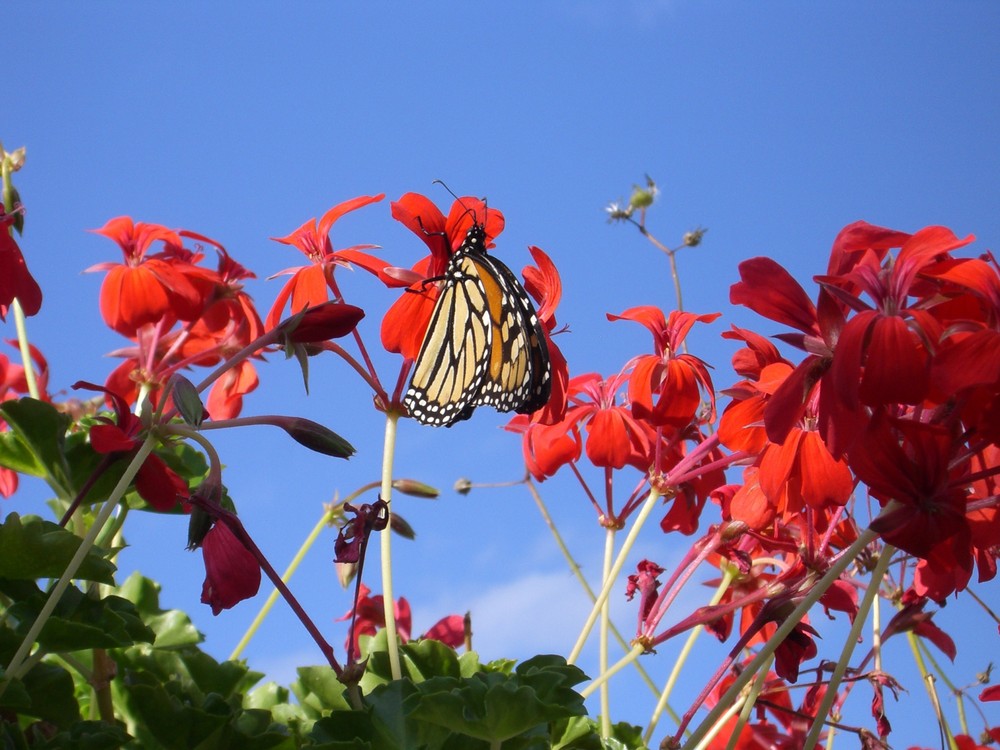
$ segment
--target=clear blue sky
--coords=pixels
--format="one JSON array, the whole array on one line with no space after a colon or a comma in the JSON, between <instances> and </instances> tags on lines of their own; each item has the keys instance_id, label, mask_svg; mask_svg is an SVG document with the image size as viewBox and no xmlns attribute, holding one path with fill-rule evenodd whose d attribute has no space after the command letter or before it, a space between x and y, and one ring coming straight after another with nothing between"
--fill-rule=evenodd
<instances>
[{"instance_id":1,"label":"clear blue sky","mask_svg":"<svg viewBox=\"0 0 1000 750\"><path fill-rule=\"evenodd\" d=\"M698 224L709 228L703 247L680 257L686 308L725 316L693 337L692 349L714 365L718 388L734 381L720 332L734 322L770 334L774 328L727 304L740 259L771 254L804 281L822 270L835 232L857 218L910 232L931 223L978 235L977 249L995 248L1000 237L997 184L1000 167L1000 5L993 3L803 3L600 2L536 3L318 3L20 4L4 11L2 141L6 147L28 146L28 163L16 180L28 210L23 248L47 298L29 332L49 358L56 390L80 379L102 382L115 361L103 357L124 342L101 325L97 304L101 275L80 275L83 268L120 257L112 242L84 231L122 214L215 237L261 278L248 288L265 311L280 284L264 277L301 261L294 251L271 241L353 195L386 192L387 200L338 222L333 244L377 243L383 257L408 267L424 247L390 218L388 201L408 191L424 192L446 207L451 199L431 181L441 177L458 193L485 195L508 219L497 253L518 271L528 262L527 243L544 247L562 272L565 298L557 316L573 330L559 340L574 372L613 372L650 345L645 330L603 316L639 304L673 305L666 264L634 231L607 224L601 208L650 173L662 186L649 226L670 245ZM398 544L397 591L413 603L416 633L447 613L472 609L478 646L487 658L569 650L584 604L524 488L480 490L461 498L449 490L458 476L491 483L518 479L523 473L518 440L498 429L505 419L482 409L473 420L446 431L403 424L396 472L442 487L438 502L401 498L396 508L417 528L418 541ZM244 413L304 413L343 433L360 451L348 465L308 455L265 429L218 437L230 490L246 524L278 567L284 567L329 500L377 478L383 424L358 380L334 359L312 362L312 395L305 399L293 365L274 356ZM135 518L120 563L165 582L164 603L193 611L214 655L225 657L257 610L253 601L214 619L198 599L203 573L200 555L187 553L182 519ZM333 578L331 532L292 584L340 650L348 598ZM588 505L572 483L556 479L541 488L586 572L598 571L602 537ZM251 666L287 680L291 665L320 659L305 634L284 610L274 613L248 653ZM390 295L366 274L339 272L347 299L370 310L361 330L373 345ZM670 565L686 543L650 531L640 553ZM4 509L37 512L44 488L29 483ZM620 701L618 718L645 723L651 700ZM979 654L962 654L954 675L961 684L985 666ZM897 746L932 738L908 736L899 709L891 705ZM646 664L661 682L672 663L667 649ZM997 635L983 619L969 624L978 639ZM910 706L924 706L920 686L912 681ZM380 359L383 374L397 371L396 359Z\"/></svg>"}]
</instances>

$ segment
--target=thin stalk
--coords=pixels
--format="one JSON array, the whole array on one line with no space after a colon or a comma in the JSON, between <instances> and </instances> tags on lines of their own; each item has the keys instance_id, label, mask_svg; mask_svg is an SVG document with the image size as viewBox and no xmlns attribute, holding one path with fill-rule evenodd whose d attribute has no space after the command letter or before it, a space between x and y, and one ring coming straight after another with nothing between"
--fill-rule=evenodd
<instances>
[{"instance_id":1,"label":"thin stalk","mask_svg":"<svg viewBox=\"0 0 1000 750\"><path fill-rule=\"evenodd\" d=\"M918 638L911 631L907 631L906 635L931 703L940 728L952 750L957 750L957 745L943 713L935 685L935 678L928 668L921 653Z\"/></svg>"},{"instance_id":2,"label":"thin stalk","mask_svg":"<svg viewBox=\"0 0 1000 750\"><path fill-rule=\"evenodd\" d=\"M155 436L149 435L133 457L108 499L101 508L73 556L59 579L52 588L45 603L7 667L6 678L18 678L23 676L22 668L31 651L34 643L83 561L94 545L96 538L107 522L115 508L127 491L139 469L153 449L157 441ZM0 693L4 689L5 683L0 683Z\"/></svg>"},{"instance_id":3,"label":"thin stalk","mask_svg":"<svg viewBox=\"0 0 1000 750\"><path fill-rule=\"evenodd\" d=\"M770 670L770 663L756 675L750 686L749 694L740 711L737 722L725 750L734 750L744 727L748 721L758 698L767 681L767 675Z\"/></svg>"},{"instance_id":4,"label":"thin stalk","mask_svg":"<svg viewBox=\"0 0 1000 750\"><path fill-rule=\"evenodd\" d=\"M557 528L537 488L530 478L524 481L554 539L557 546L566 560L571 570L592 603L596 601L596 595L589 583L583 575L581 567L573 557L569 549ZM623 667L630 662L634 664L641 677L654 695L659 695L658 689L645 669L634 658L623 663L619 662ZM612 621L610 627L611 632L622 649L627 655L631 648L616 626ZM592 685L597 688L596 680ZM612 670L617 671L613 666Z\"/></svg>"},{"instance_id":5,"label":"thin stalk","mask_svg":"<svg viewBox=\"0 0 1000 750\"><path fill-rule=\"evenodd\" d=\"M641 508L630 529L607 578L582 629L577 641L567 659L568 663L573 664L577 660L594 625L627 558L645 521L660 498L660 494L655 488L651 488L649 495Z\"/></svg>"},{"instance_id":6,"label":"thin stalk","mask_svg":"<svg viewBox=\"0 0 1000 750\"><path fill-rule=\"evenodd\" d=\"M804 744L803 750L812 750L818 741L826 718L837 697L837 691L847 669L854 650L857 645L869 611L878 595L882 581L888 569L895 547L886 543L871 575L871 579L860 604L852 626L846 639L839 659L835 667Z\"/></svg>"},{"instance_id":7,"label":"thin stalk","mask_svg":"<svg viewBox=\"0 0 1000 750\"><path fill-rule=\"evenodd\" d=\"M399 414L389 409L387 415L384 443L380 497L387 505L388 518L386 526L380 533L380 539L382 586L385 626L392 679L401 679L401 670L395 616L395 605L392 582L391 525L391 505L393 464Z\"/></svg>"},{"instance_id":8,"label":"thin stalk","mask_svg":"<svg viewBox=\"0 0 1000 750\"><path fill-rule=\"evenodd\" d=\"M609 666L608 639L610 619L610 609L609 602L606 598L601 613L599 652L599 669L602 674L606 672ZM609 682L606 680L601 683L600 692L601 718L601 737L606 738L611 736L610 700ZM613 527L607 527L605 535L605 541L604 556L602 568L602 580L606 579L610 573L613 562L615 531Z\"/></svg>"},{"instance_id":9,"label":"thin stalk","mask_svg":"<svg viewBox=\"0 0 1000 750\"><path fill-rule=\"evenodd\" d=\"M681 650L661 693L643 737L644 741L647 745L651 742L652 735L655 729L689 655L696 641L706 627L700 624L693 628ZM735 568L726 565L723 570L723 577L720 583L707 606L714 606L720 601L735 577Z\"/></svg>"},{"instance_id":10,"label":"thin stalk","mask_svg":"<svg viewBox=\"0 0 1000 750\"><path fill-rule=\"evenodd\" d=\"M325 510L322 516L300 547L298 551L281 576L281 580L287 584L310 549L322 532L328 525L333 516L334 507ZM237 660L254 636L280 596L279 590L274 588L243 636L230 655L228 660Z\"/></svg>"}]
</instances>

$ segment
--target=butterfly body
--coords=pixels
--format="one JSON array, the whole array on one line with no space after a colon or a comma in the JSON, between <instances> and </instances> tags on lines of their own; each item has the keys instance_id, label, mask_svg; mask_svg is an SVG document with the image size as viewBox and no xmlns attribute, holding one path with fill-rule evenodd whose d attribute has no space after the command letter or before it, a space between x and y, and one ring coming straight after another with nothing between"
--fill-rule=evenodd
<instances>
[{"instance_id":1,"label":"butterfly body","mask_svg":"<svg viewBox=\"0 0 1000 750\"><path fill-rule=\"evenodd\" d=\"M547 403L551 390L551 370L546 339L532 302L516 277L504 263L486 253L486 235L482 224L474 224L468 231L462 244L450 259L444 276L442 289L437 301L414 368L414 375L403 401L411 415L424 424L449 426L470 417L477 406L488 405L500 411L532 412Z\"/></svg>"}]
</instances>

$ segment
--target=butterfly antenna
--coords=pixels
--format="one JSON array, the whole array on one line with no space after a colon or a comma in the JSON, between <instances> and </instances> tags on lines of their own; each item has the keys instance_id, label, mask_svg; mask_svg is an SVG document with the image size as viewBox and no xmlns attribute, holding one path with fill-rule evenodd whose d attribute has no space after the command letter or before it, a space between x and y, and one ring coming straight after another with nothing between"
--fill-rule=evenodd
<instances>
[{"instance_id":1,"label":"butterfly antenna","mask_svg":"<svg viewBox=\"0 0 1000 750\"><path fill-rule=\"evenodd\" d=\"M440 179L434 179L431 184L440 184L448 193L452 195L455 200L462 205L466 213L472 215L473 222L479 224L475 209L467 207L460 197L456 195L444 181Z\"/></svg>"}]
</instances>

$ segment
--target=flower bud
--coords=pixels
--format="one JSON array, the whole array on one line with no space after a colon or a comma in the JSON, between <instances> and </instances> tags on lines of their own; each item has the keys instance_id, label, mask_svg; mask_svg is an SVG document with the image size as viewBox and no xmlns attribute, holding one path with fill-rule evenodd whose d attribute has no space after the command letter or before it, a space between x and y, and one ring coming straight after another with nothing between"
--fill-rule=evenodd
<instances>
[{"instance_id":1,"label":"flower bud","mask_svg":"<svg viewBox=\"0 0 1000 750\"><path fill-rule=\"evenodd\" d=\"M699 228L685 233L682 239L684 246L691 247L695 247L700 244L707 229Z\"/></svg>"},{"instance_id":2,"label":"flower bud","mask_svg":"<svg viewBox=\"0 0 1000 750\"><path fill-rule=\"evenodd\" d=\"M403 478L394 480L392 485L395 490L405 495L423 498L435 499L440 495L439 490L429 485L423 483L416 480Z\"/></svg>"},{"instance_id":3,"label":"flower bud","mask_svg":"<svg viewBox=\"0 0 1000 750\"><path fill-rule=\"evenodd\" d=\"M473 486L471 480L464 478L460 478L455 482L454 489L456 492L462 495L467 495L471 490Z\"/></svg>"},{"instance_id":4,"label":"flower bud","mask_svg":"<svg viewBox=\"0 0 1000 750\"><path fill-rule=\"evenodd\" d=\"M397 513L393 512L390 517L390 529L407 540L414 540L416 535L414 530L410 524Z\"/></svg>"},{"instance_id":5,"label":"flower bud","mask_svg":"<svg viewBox=\"0 0 1000 750\"><path fill-rule=\"evenodd\" d=\"M278 326L290 342L300 344L318 343L347 335L354 330L365 314L361 308L340 302L328 302L307 309L284 321Z\"/></svg>"},{"instance_id":6,"label":"flower bud","mask_svg":"<svg viewBox=\"0 0 1000 750\"><path fill-rule=\"evenodd\" d=\"M291 417L277 419L272 423L282 428L297 442L315 452L340 458L348 458L356 452L354 448L350 443L333 431L315 422L304 418Z\"/></svg>"},{"instance_id":7,"label":"flower bud","mask_svg":"<svg viewBox=\"0 0 1000 750\"><path fill-rule=\"evenodd\" d=\"M175 374L170 378L172 389L173 402L185 423L198 428L207 414L198 392L193 383L182 375Z\"/></svg>"}]
</instances>

